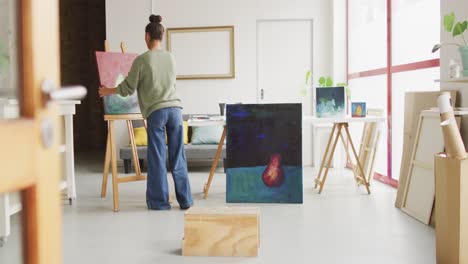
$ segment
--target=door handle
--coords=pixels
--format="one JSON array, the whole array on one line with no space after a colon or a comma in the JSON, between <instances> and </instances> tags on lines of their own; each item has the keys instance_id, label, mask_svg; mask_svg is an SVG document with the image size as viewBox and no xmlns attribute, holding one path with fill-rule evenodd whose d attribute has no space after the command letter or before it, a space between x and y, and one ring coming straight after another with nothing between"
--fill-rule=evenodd
<instances>
[{"instance_id":1,"label":"door handle","mask_svg":"<svg viewBox=\"0 0 468 264\"><path fill-rule=\"evenodd\" d=\"M48 103L56 101L65 100L78 100L86 97L87 91L85 87L79 85L75 86L64 87L60 89L52 82L48 80L44 80L41 85L42 97L42 102L44 107L47 107ZM53 145L54 141L54 126L53 122L49 117L45 117L41 122L41 135L43 147L47 149Z\"/></svg>"},{"instance_id":2,"label":"door handle","mask_svg":"<svg viewBox=\"0 0 468 264\"><path fill-rule=\"evenodd\" d=\"M52 82L48 80L43 80L41 88L43 95L43 102L45 106L49 102L53 101L66 100L76 100L83 99L87 93L87 89L83 86L79 86L81 85L63 87L60 89Z\"/></svg>"}]
</instances>

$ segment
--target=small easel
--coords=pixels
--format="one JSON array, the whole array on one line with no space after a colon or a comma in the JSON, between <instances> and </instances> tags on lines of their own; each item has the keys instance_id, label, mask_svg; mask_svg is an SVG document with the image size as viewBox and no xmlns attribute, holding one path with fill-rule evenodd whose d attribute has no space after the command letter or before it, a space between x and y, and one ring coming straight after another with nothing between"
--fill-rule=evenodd
<instances>
[{"instance_id":1,"label":"small easel","mask_svg":"<svg viewBox=\"0 0 468 264\"><path fill-rule=\"evenodd\" d=\"M139 164L139 160L132 121L137 120L143 120L146 130L148 125L141 114L122 114L120 115L104 115L104 120L107 121L108 127L108 131L103 176L101 194L103 198L106 196L109 167L111 165L112 177L113 199L113 209L115 212L119 211L119 197L118 184L122 183L139 181L147 179L147 177L141 174L141 169ZM125 121L127 125L132 151L132 154L136 175L132 176L119 178L117 170L117 159L115 143L114 121ZM107 39L104 44L106 53L109 51L109 45ZM122 42L120 46L122 53L126 52L125 44Z\"/></svg>"},{"instance_id":2,"label":"small easel","mask_svg":"<svg viewBox=\"0 0 468 264\"><path fill-rule=\"evenodd\" d=\"M359 174L355 174L355 178L358 184L364 185L366 189L368 194L370 194L369 182L365 176L361 177L360 175L366 175L364 171L350 135L348 122L345 120L338 122L334 123L321 164L317 178L315 179L315 183L314 188L317 189L319 194L321 193L325 184L334 154L339 140L342 142L348 157L352 157L346 142L349 142L351 147L352 153L356 160L357 167Z\"/></svg>"},{"instance_id":3,"label":"small easel","mask_svg":"<svg viewBox=\"0 0 468 264\"><path fill-rule=\"evenodd\" d=\"M357 164L352 164L352 170L354 174L356 180L358 184L365 184L361 178L365 178L369 185L375 171L375 166L374 168L378 144L380 138L381 130L378 123L365 123L364 126L358 157L365 175L361 175L358 168ZM383 116L383 109L368 109L368 115Z\"/></svg>"}]
</instances>

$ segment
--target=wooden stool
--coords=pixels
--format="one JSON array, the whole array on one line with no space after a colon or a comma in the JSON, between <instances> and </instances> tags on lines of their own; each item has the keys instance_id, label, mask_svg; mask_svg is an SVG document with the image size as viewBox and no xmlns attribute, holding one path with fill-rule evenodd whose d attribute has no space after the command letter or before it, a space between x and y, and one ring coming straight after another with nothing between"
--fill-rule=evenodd
<instances>
[{"instance_id":1,"label":"wooden stool","mask_svg":"<svg viewBox=\"0 0 468 264\"><path fill-rule=\"evenodd\" d=\"M230 208L226 207L218 208L200 208L194 207L185 212L185 219L184 236L182 248L182 255L187 256L241 256L248 257L257 256L260 241L259 228L259 209L250 207L236 207Z\"/></svg>"}]
</instances>

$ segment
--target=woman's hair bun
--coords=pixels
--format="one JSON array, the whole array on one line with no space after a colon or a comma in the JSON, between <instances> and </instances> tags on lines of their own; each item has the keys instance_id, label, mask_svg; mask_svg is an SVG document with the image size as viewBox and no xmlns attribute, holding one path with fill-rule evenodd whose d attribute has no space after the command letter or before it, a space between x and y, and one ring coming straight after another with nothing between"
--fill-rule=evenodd
<instances>
[{"instance_id":1,"label":"woman's hair bun","mask_svg":"<svg viewBox=\"0 0 468 264\"><path fill-rule=\"evenodd\" d=\"M162 21L162 17L160 15L156 15L152 14L149 18L150 22L155 23L161 23Z\"/></svg>"}]
</instances>

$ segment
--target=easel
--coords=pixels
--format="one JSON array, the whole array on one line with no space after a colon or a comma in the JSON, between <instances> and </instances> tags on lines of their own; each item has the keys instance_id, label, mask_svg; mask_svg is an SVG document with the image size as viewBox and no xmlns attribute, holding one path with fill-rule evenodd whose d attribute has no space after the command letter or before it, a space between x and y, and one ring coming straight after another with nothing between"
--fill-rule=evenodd
<instances>
[{"instance_id":1,"label":"easel","mask_svg":"<svg viewBox=\"0 0 468 264\"><path fill-rule=\"evenodd\" d=\"M204 192L203 198L206 199L208 195L209 190L213 179L214 174L216 170L218 161L219 161L226 136L226 127L224 124L222 135L218 144L218 146L212 166L210 170L210 173L207 182L204 186L203 192Z\"/></svg>"},{"instance_id":2,"label":"easel","mask_svg":"<svg viewBox=\"0 0 468 264\"><path fill-rule=\"evenodd\" d=\"M141 114L124 114L122 115L104 115L104 119L108 125L108 131L103 176L101 194L103 198L106 196L109 167L111 165L112 177L113 199L113 209L115 212L119 211L119 197L118 184L121 183L132 182L145 180L148 178L141 174L141 169L139 164L139 160L132 121L139 120L143 120L147 130L147 125L146 121ZM127 126L132 150L132 154L136 175L127 177L119 178L117 176L117 159L115 141L114 121L126 121ZM126 52L125 44L122 42L120 46L122 53ZM109 45L106 39L105 44L104 44L106 53L109 51Z\"/></svg>"},{"instance_id":3,"label":"easel","mask_svg":"<svg viewBox=\"0 0 468 264\"><path fill-rule=\"evenodd\" d=\"M333 123L333 127L327 145L324 156L322 160L319 172L315 182L314 188L318 188L318 192L321 193L325 184L334 154L339 140L343 143L346 152L349 157L353 156L356 161L355 169L353 169L356 182L360 185L364 185L369 195L370 193L369 174L364 172L364 167L361 161L363 160L362 156L362 152L368 152L365 148L361 148L361 155L358 155L349 131L349 122L375 123L384 121L384 117L368 117L364 118L338 118L326 120L327 119L310 118L310 120L316 123L324 123L326 122ZM370 160L372 164L375 157L375 149L372 149L371 153L372 159L366 158L366 160ZM351 149L351 153L346 143L348 142ZM373 169L371 165L371 170Z\"/></svg>"},{"instance_id":4,"label":"easel","mask_svg":"<svg viewBox=\"0 0 468 264\"><path fill-rule=\"evenodd\" d=\"M360 185L365 183L360 179L364 177L369 185L375 171L375 166L374 168L378 144L380 137L381 131L378 123L365 123L364 126L359 152L359 160L362 167L364 171L365 175L360 175L357 164L352 164L352 170L354 174L356 180ZM369 109L368 115L370 112L378 116L383 116L383 110L379 109Z\"/></svg>"}]
</instances>

